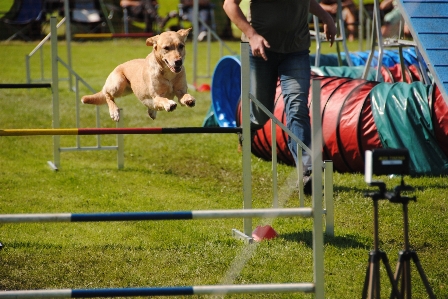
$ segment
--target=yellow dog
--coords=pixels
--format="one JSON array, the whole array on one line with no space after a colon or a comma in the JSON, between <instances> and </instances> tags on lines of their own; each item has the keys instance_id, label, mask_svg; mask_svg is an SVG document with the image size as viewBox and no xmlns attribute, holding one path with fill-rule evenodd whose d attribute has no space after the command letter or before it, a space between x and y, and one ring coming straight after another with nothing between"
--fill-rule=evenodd
<instances>
[{"instance_id":1,"label":"yellow dog","mask_svg":"<svg viewBox=\"0 0 448 299\"><path fill-rule=\"evenodd\" d=\"M115 98L125 96L132 93L148 108L148 114L152 119L156 118L157 111L164 110L169 112L175 110L178 105L173 100L175 95L182 106L195 107L195 98L187 93L187 84L185 70L183 66L183 62L186 54L185 47L185 43L191 28L188 29L181 29L176 32L172 31L164 32L158 35L146 39L146 46L153 46L152 52L144 59L136 59L128 61L116 67L108 77L101 91L95 94L82 97L81 101L86 104L93 104L95 105L108 104L110 116L114 121L119 121L120 117L120 112L118 107L115 102Z\"/></svg>"}]
</instances>

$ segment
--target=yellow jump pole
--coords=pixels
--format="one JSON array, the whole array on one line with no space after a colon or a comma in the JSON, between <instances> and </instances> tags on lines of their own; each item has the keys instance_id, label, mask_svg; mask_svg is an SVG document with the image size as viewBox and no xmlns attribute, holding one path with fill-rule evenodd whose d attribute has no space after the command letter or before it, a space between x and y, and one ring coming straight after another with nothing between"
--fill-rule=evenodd
<instances>
[{"instance_id":1,"label":"yellow jump pole","mask_svg":"<svg viewBox=\"0 0 448 299\"><path fill-rule=\"evenodd\" d=\"M0 130L0 136L21 136L42 135L77 135L79 134L79 130L75 128L76 129L4 129Z\"/></svg>"}]
</instances>

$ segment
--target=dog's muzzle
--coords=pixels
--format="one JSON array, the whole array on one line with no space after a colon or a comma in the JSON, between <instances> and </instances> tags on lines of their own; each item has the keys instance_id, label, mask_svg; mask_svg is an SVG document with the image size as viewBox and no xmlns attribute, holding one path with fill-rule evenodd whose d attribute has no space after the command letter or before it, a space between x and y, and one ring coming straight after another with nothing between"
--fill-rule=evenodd
<instances>
[{"instance_id":1,"label":"dog's muzzle","mask_svg":"<svg viewBox=\"0 0 448 299\"><path fill-rule=\"evenodd\" d=\"M183 62L181 58L180 60L176 60L174 63L174 66L172 65L166 60L165 61L166 64L173 73L179 73L182 69Z\"/></svg>"}]
</instances>

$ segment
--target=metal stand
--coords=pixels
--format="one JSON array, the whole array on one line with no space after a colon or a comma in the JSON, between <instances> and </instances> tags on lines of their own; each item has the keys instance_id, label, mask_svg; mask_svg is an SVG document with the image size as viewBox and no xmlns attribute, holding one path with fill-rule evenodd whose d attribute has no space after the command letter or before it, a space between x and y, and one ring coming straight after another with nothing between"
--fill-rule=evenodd
<instances>
[{"instance_id":1,"label":"metal stand","mask_svg":"<svg viewBox=\"0 0 448 299\"><path fill-rule=\"evenodd\" d=\"M410 186L405 186L403 180L401 185L395 188L395 193L387 197L391 203L401 203L403 206L404 234L404 250L400 251L395 276L395 281L398 286L401 276L401 292L403 296L402 299L411 299L411 260L413 261L416 267L426 289L429 298L436 298L436 297L432 290L428 280L421 265L416 252L409 249L409 240L408 217L408 204L410 200L416 201L416 197L405 197L401 196L401 191L411 191L414 189Z\"/></svg>"},{"instance_id":2,"label":"metal stand","mask_svg":"<svg viewBox=\"0 0 448 299\"><path fill-rule=\"evenodd\" d=\"M371 184L371 186L378 186L381 192L369 193L365 195L373 199L374 215L374 249L369 253L369 257L365 280L362 295L362 299L369 298L367 299L380 298L380 261L382 261L386 269L389 280L392 286L392 293L391 298L402 298L398 290L397 284L390 266L387 254L383 251L379 250L378 223L378 200L386 199L385 184L382 182L376 182Z\"/></svg>"}]
</instances>

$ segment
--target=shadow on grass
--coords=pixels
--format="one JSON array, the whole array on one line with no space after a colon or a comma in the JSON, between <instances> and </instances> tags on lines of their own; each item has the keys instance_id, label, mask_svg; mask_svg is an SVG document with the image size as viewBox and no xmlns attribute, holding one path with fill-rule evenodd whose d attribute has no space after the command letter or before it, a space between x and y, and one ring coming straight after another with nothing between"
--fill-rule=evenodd
<instances>
[{"instance_id":1,"label":"shadow on grass","mask_svg":"<svg viewBox=\"0 0 448 299\"><path fill-rule=\"evenodd\" d=\"M368 240L360 240L361 236L351 235L346 235L342 236L324 236L324 243L336 247L344 249L345 248L362 248L360 249L370 250L372 241ZM287 241L294 242L302 242L308 246L308 247L312 248L312 231L300 231L302 232L289 233L285 234L281 234L280 237Z\"/></svg>"}]
</instances>

